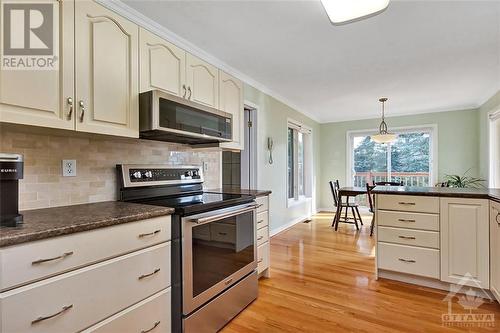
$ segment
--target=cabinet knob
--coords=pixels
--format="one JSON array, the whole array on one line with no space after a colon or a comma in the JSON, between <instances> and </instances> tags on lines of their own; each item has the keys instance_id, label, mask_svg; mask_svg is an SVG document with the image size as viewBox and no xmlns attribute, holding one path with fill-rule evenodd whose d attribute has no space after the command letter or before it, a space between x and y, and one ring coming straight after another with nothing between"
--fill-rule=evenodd
<instances>
[{"instance_id":1,"label":"cabinet knob","mask_svg":"<svg viewBox=\"0 0 500 333\"><path fill-rule=\"evenodd\" d=\"M80 100L79 102L79 106L81 110L80 118L80 122L83 122L85 113L85 108L83 100Z\"/></svg>"},{"instance_id":2,"label":"cabinet knob","mask_svg":"<svg viewBox=\"0 0 500 333\"><path fill-rule=\"evenodd\" d=\"M72 97L68 97L67 99L67 103L69 107L68 116L67 114L68 119L71 119L72 118L73 106L73 101Z\"/></svg>"}]
</instances>

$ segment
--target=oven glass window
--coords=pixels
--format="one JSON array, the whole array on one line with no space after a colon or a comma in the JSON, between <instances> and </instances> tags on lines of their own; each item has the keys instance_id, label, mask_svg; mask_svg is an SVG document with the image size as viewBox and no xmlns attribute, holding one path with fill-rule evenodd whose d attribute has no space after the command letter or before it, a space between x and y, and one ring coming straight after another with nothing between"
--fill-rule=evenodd
<instances>
[{"instance_id":1,"label":"oven glass window","mask_svg":"<svg viewBox=\"0 0 500 333\"><path fill-rule=\"evenodd\" d=\"M203 225L193 227L192 232L193 238L192 242L193 289L193 297L195 297L221 281L225 280L231 275L244 267L254 261L254 235L253 212L249 212L232 217Z\"/></svg>"},{"instance_id":2,"label":"oven glass window","mask_svg":"<svg viewBox=\"0 0 500 333\"><path fill-rule=\"evenodd\" d=\"M198 110L195 110L181 104L161 98L159 100L159 122L161 127L175 129L200 134L205 134L210 136L231 139L231 119L215 114Z\"/></svg>"}]
</instances>

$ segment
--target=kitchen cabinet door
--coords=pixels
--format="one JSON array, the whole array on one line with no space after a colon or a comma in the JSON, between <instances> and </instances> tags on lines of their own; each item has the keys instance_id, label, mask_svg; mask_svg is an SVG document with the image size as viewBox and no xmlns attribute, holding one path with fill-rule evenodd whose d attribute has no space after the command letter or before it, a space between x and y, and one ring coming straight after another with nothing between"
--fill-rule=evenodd
<instances>
[{"instance_id":1,"label":"kitchen cabinet door","mask_svg":"<svg viewBox=\"0 0 500 333\"><path fill-rule=\"evenodd\" d=\"M219 109L225 112L232 114L232 142L221 144L221 147L226 148L240 150L244 150L244 115L243 92L243 83L239 80L222 71L219 71L219 76L220 80L219 87L220 91L219 96Z\"/></svg>"},{"instance_id":2,"label":"kitchen cabinet door","mask_svg":"<svg viewBox=\"0 0 500 333\"><path fill-rule=\"evenodd\" d=\"M140 35L139 39L140 43L140 92L158 89L180 97L186 97L187 92L185 84L186 64L186 52L152 33L140 27Z\"/></svg>"},{"instance_id":3,"label":"kitchen cabinet door","mask_svg":"<svg viewBox=\"0 0 500 333\"><path fill-rule=\"evenodd\" d=\"M219 72L217 68L210 64L188 53L186 54L186 80L188 92L186 98L198 103L214 108L219 108Z\"/></svg>"},{"instance_id":4,"label":"kitchen cabinet door","mask_svg":"<svg viewBox=\"0 0 500 333\"><path fill-rule=\"evenodd\" d=\"M45 47L50 47L52 41L53 55L56 59L53 67L46 67L42 70L27 69L23 70L0 68L0 121L21 124L67 129L74 129L74 111L71 104L74 99L74 1L59 1L53 0L52 5L54 35L47 37L48 41L41 41ZM28 47L36 36L32 33L29 39L20 40L24 47ZM0 26L4 29L4 7L0 5ZM36 0L29 3L34 4L38 1L47 5L47 1ZM1 31L3 36L6 31Z\"/></svg>"},{"instance_id":5,"label":"kitchen cabinet door","mask_svg":"<svg viewBox=\"0 0 500 333\"><path fill-rule=\"evenodd\" d=\"M76 1L75 19L76 53L76 90L77 116L76 129L80 131L123 136L138 137L138 38L139 30L138 26L109 10L91 1Z\"/></svg>"},{"instance_id":6,"label":"kitchen cabinet door","mask_svg":"<svg viewBox=\"0 0 500 333\"><path fill-rule=\"evenodd\" d=\"M490 201L490 245L491 249L490 254L491 258L490 277L490 289L498 301L500 302L500 203Z\"/></svg>"},{"instance_id":7,"label":"kitchen cabinet door","mask_svg":"<svg viewBox=\"0 0 500 333\"><path fill-rule=\"evenodd\" d=\"M488 212L489 208L488 200L460 198L440 198L440 227L441 249L441 280L452 283L461 284L489 289L489 216Z\"/></svg>"}]
</instances>

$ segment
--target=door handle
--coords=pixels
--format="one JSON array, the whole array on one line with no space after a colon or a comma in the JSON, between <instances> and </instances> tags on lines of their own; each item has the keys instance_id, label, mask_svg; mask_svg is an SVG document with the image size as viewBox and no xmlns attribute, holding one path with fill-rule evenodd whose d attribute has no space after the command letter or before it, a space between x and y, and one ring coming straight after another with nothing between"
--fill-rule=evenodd
<instances>
[{"instance_id":1,"label":"door handle","mask_svg":"<svg viewBox=\"0 0 500 333\"><path fill-rule=\"evenodd\" d=\"M191 100L192 92L190 85L187 89L188 89L189 95L187 98L190 100Z\"/></svg>"},{"instance_id":2,"label":"door handle","mask_svg":"<svg viewBox=\"0 0 500 333\"><path fill-rule=\"evenodd\" d=\"M72 118L73 108L73 101L72 97L68 97L67 99L67 103L69 107L68 115L67 116L69 120Z\"/></svg>"},{"instance_id":3,"label":"door handle","mask_svg":"<svg viewBox=\"0 0 500 333\"><path fill-rule=\"evenodd\" d=\"M186 97L187 89L186 91L186 86L184 83L182 86L183 92L184 92L182 97L185 98Z\"/></svg>"},{"instance_id":4,"label":"door handle","mask_svg":"<svg viewBox=\"0 0 500 333\"><path fill-rule=\"evenodd\" d=\"M149 329L145 330L141 330L141 333L146 333L150 332L156 328L160 323L160 321L156 321L153 326Z\"/></svg>"},{"instance_id":5,"label":"door handle","mask_svg":"<svg viewBox=\"0 0 500 333\"><path fill-rule=\"evenodd\" d=\"M160 268L155 269L153 272L152 272L148 274L144 274L138 277L139 280L142 280L143 279L151 276L158 273L159 271L160 273Z\"/></svg>"},{"instance_id":6,"label":"door handle","mask_svg":"<svg viewBox=\"0 0 500 333\"><path fill-rule=\"evenodd\" d=\"M83 122L84 118L85 110L85 108L83 100L80 100L79 102L79 106L81 110L80 118L80 122Z\"/></svg>"},{"instance_id":7,"label":"door handle","mask_svg":"<svg viewBox=\"0 0 500 333\"><path fill-rule=\"evenodd\" d=\"M143 233L138 235L139 238L141 238L149 236L154 236L160 233L162 231L159 229L152 232L148 233Z\"/></svg>"},{"instance_id":8,"label":"door handle","mask_svg":"<svg viewBox=\"0 0 500 333\"><path fill-rule=\"evenodd\" d=\"M72 303L71 305L65 306L58 312L54 314L47 316L43 316L36 319L31 322L32 325L48 319L50 319L62 314L68 310L74 307Z\"/></svg>"},{"instance_id":9,"label":"door handle","mask_svg":"<svg viewBox=\"0 0 500 333\"><path fill-rule=\"evenodd\" d=\"M74 252L72 251L64 253L63 254L58 256L46 259L40 259L32 262L32 265L36 265L39 264L56 260L63 259L69 256L73 255Z\"/></svg>"},{"instance_id":10,"label":"door handle","mask_svg":"<svg viewBox=\"0 0 500 333\"><path fill-rule=\"evenodd\" d=\"M416 263L416 261L411 259L407 259L399 258L398 260L403 262L410 263Z\"/></svg>"},{"instance_id":11,"label":"door handle","mask_svg":"<svg viewBox=\"0 0 500 333\"><path fill-rule=\"evenodd\" d=\"M410 236L397 236L401 239L414 240L416 239L416 237Z\"/></svg>"}]
</instances>

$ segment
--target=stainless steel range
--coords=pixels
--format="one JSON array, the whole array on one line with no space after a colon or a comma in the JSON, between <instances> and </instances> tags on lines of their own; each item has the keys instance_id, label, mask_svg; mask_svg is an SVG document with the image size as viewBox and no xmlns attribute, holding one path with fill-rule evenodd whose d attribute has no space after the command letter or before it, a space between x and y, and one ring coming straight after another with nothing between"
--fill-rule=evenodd
<instances>
[{"instance_id":1,"label":"stainless steel range","mask_svg":"<svg viewBox=\"0 0 500 333\"><path fill-rule=\"evenodd\" d=\"M203 191L203 176L201 167L191 166L139 165L117 165L120 190L120 200L176 208L172 220L172 332L215 332L219 330L257 297L258 291L257 282L256 227L256 206L253 196L229 194Z\"/></svg>"}]
</instances>

